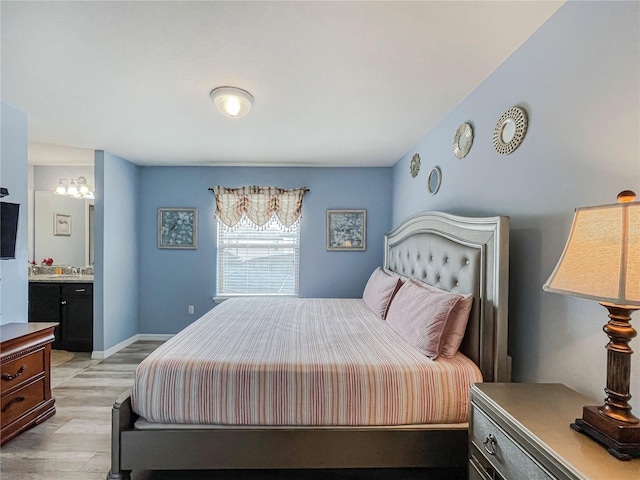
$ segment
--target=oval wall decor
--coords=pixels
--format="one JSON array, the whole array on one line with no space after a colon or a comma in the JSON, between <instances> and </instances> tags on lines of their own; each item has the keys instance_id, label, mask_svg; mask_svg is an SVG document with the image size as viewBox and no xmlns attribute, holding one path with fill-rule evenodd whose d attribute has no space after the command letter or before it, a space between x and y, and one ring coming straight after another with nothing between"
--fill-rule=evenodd
<instances>
[{"instance_id":1,"label":"oval wall decor","mask_svg":"<svg viewBox=\"0 0 640 480\"><path fill-rule=\"evenodd\" d=\"M473 141L473 131L471 125L467 123L463 123L458 128L454 137L453 145L453 149L454 153L457 158L461 159L465 157L469 151L472 145Z\"/></svg>"},{"instance_id":2,"label":"oval wall decor","mask_svg":"<svg viewBox=\"0 0 640 480\"><path fill-rule=\"evenodd\" d=\"M415 178L418 174L420 169L420 157L418 153L415 153L413 157L410 164L410 168L411 176Z\"/></svg>"},{"instance_id":3,"label":"oval wall decor","mask_svg":"<svg viewBox=\"0 0 640 480\"><path fill-rule=\"evenodd\" d=\"M442 180L442 175L441 171L439 167L435 166L430 171L428 175L427 182L427 188L428 192L432 195L436 194L440 188Z\"/></svg>"},{"instance_id":4,"label":"oval wall decor","mask_svg":"<svg viewBox=\"0 0 640 480\"><path fill-rule=\"evenodd\" d=\"M525 110L519 106L514 106L501 115L497 123L493 135L493 142L495 150L502 155L508 155L518 148L524 139L527 129L527 115Z\"/></svg>"}]
</instances>

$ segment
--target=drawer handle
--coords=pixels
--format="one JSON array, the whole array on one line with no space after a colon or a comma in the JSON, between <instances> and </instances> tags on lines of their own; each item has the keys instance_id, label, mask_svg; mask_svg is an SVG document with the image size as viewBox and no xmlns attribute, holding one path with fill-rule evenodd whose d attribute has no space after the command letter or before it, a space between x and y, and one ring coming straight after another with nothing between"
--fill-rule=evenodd
<instances>
[{"instance_id":1,"label":"drawer handle","mask_svg":"<svg viewBox=\"0 0 640 480\"><path fill-rule=\"evenodd\" d=\"M483 445L486 452L490 455L495 456L497 451L497 441L494 435L493 434L489 434L483 442Z\"/></svg>"},{"instance_id":2,"label":"drawer handle","mask_svg":"<svg viewBox=\"0 0 640 480\"><path fill-rule=\"evenodd\" d=\"M75 292L84 292L87 290L83 288L84 289L75 289Z\"/></svg>"},{"instance_id":3,"label":"drawer handle","mask_svg":"<svg viewBox=\"0 0 640 480\"><path fill-rule=\"evenodd\" d=\"M2 380L9 381L14 380L14 379L19 377L20 376L26 371L27 367L26 365L22 365L14 375L7 373L2 374Z\"/></svg>"},{"instance_id":4,"label":"drawer handle","mask_svg":"<svg viewBox=\"0 0 640 480\"><path fill-rule=\"evenodd\" d=\"M17 403L25 401L27 399L24 397L20 396L12 399L0 410L0 413L3 413L10 408L10 407L13 403Z\"/></svg>"}]
</instances>

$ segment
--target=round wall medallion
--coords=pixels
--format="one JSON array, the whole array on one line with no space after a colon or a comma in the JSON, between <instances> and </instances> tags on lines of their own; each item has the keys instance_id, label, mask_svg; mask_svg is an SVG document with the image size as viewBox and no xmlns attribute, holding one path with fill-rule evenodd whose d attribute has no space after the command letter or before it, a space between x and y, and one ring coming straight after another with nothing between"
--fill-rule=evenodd
<instances>
[{"instance_id":1,"label":"round wall medallion","mask_svg":"<svg viewBox=\"0 0 640 480\"><path fill-rule=\"evenodd\" d=\"M502 155L508 155L518 148L525 136L527 128L527 117L526 112L523 108L515 106L506 111L499 119L494 130L493 137L493 142L495 150Z\"/></svg>"},{"instance_id":2,"label":"round wall medallion","mask_svg":"<svg viewBox=\"0 0 640 480\"><path fill-rule=\"evenodd\" d=\"M442 176L440 168L436 166L431 169L428 175L427 182L427 189L431 195L435 195L438 191L441 185Z\"/></svg>"},{"instance_id":3,"label":"round wall medallion","mask_svg":"<svg viewBox=\"0 0 640 480\"><path fill-rule=\"evenodd\" d=\"M419 154L416 153L412 158L410 165L410 168L411 176L415 178L418 174L420 169L420 158Z\"/></svg>"},{"instance_id":4,"label":"round wall medallion","mask_svg":"<svg viewBox=\"0 0 640 480\"><path fill-rule=\"evenodd\" d=\"M454 153L457 158L461 159L465 157L469 151L472 145L473 141L473 131L471 125L467 123L463 123L458 128L454 137L453 145L453 149Z\"/></svg>"}]
</instances>

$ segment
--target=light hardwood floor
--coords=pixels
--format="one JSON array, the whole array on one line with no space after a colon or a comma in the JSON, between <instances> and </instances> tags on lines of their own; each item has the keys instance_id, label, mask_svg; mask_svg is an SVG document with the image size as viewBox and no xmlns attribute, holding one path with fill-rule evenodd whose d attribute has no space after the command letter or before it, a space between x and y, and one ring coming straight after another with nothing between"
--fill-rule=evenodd
<instances>
[{"instance_id":1,"label":"light hardwood floor","mask_svg":"<svg viewBox=\"0 0 640 480\"><path fill-rule=\"evenodd\" d=\"M56 400L56 414L44 423L24 432L8 442L0 450L0 480L104 480L109 469L110 445L110 423L111 405L118 395L131 386L134 371L138 363L159 346L159 342L141 341L127 347L111 357L102 361L91 360L88 353L76 353L73 359L52 369L52 392ZM260 471L154 472L133 472L132 480L206 479L217 480L251 480L296 479L327 480L331 479L368 480L398 479L405 480L460 480L466 478L466 470L423 470L415 469L369 470Z\"/></svg>"}]
</instances>

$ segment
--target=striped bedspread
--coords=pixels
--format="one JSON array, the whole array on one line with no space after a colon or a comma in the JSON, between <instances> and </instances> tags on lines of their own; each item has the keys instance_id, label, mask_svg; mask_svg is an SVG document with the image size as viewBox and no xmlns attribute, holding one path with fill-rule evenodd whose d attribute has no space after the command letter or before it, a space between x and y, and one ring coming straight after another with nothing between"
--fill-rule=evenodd
<instances>
[{"instance_id":1,"label":"striped bedspread","mask_svg":"<svg viewBox=\"0 0 640 480\"><path fill-rule=\"evenodd\" d=\"M160 347L141 363L136 370L132 399L133 410L148 421L166 423L255 425L395 425L466 422L468 418L468 390L471 384L482 380L480 371L472 361L460 353L451 359L440 358L433 362L404 341L359 299L252 299L226 300Z\"/></svg>"}]
</instances>

